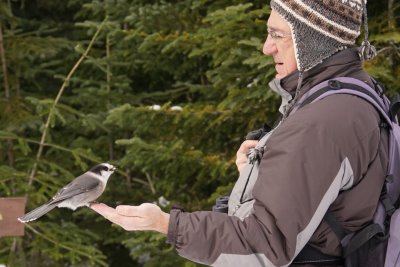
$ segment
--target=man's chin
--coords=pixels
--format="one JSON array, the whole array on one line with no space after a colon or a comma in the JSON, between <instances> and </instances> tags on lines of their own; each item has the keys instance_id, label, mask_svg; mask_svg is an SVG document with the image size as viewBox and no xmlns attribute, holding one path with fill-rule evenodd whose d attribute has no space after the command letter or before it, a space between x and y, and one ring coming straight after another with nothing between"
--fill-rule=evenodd
<instances>
[{"instance_id":1,"label":"man's chin","mask_svg":"<svg viewBox=\"0 0 400 267\"><path fill-rule=\"evenodd\" d=\"M297 71L298 70L295 70L289 73L276 73L275 78L276 79L282 80L284 78L289 76L290 75L291 75Z\"/></svg>"},{"instance_id":2,"label":"man's chin","mask_svg":"<svg viewBox=\"0 0 400 267\"><path fill-rule=\"evenodd\" d=\"M280 80L287 76L287 74L281 74L277 73L275 77L275 79L279 79Z\"/></svg>"}]
</instances>

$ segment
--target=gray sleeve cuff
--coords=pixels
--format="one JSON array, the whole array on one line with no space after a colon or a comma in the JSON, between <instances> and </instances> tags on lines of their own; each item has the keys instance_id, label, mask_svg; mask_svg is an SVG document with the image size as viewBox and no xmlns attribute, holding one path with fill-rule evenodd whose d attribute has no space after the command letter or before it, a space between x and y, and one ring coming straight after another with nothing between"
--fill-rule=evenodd
<instances>
[{"instance_id":1,"label":"gray sleeve cuff","mask_svg":"<svg viewBox=\"0 0 400 267\"><path fill-rule=\"evenodd\" d=\"M181 210L177 209L172 209L170 212L170 217L167 235L167 243L172 245L175 246L177 233L179 221L179 215L181 212Z\"/></svg>"}]
</instances>

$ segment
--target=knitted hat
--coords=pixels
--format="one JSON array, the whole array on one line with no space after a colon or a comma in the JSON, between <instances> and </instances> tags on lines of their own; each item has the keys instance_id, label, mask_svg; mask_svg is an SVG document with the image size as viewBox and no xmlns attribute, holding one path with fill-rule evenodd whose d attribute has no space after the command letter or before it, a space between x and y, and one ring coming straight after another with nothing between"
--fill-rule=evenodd
<instances>
[{"instance_id":1,"label":"knitted hat","mask_svg":"<svg viewBox=\"0 0 400 267\"><path fill-rule=\"evenodd\" d=\"M360 29L364 12L366 13L366 0L271 0L270 6L286 21L289 23L293 37L298 70L302 72L310 69L337 52L355 44L356 39L360 34ZM367 50L371 48L368 46Z\"/></svg>"}]
</instances>

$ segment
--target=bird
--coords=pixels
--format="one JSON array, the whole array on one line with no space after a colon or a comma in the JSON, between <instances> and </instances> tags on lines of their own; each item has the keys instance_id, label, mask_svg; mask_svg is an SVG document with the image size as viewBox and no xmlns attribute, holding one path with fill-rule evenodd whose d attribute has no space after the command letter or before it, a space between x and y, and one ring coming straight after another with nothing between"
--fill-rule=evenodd
<instances>
[{"instance_id":1,"label":"bird","mask_svg":"<svg viewBox=\"0 0 400 267\"><path fill-rule=\"evenodd\" d=\"M51 200L17 219L22 223L25 223L36 220L56 207L63 208L68 208L74 210L80 207L89 205L97 199L104 191L109 178L117 168L108 163L102 163L95 166L83 174L77 177L71 182L62 188L53 196Z\"/></svg>"}]
</instances>

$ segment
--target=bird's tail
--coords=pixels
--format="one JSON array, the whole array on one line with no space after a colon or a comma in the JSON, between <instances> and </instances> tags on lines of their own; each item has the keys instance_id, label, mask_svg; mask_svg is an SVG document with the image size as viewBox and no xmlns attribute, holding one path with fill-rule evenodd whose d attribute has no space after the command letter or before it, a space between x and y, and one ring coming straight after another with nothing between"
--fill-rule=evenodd
<instances>
[{"instance_id":1,"label":"bird's tail","mask_svg":"<svg viewBox=\"0 0 400 267\"><path fill-rule=\"evenodd\" d=\"M18 219L20 222L24 223L29 222L35 220L39 218L57 206L55 204L51 204L47 203L31 211Z\"/></svg>"}]
</instances>

